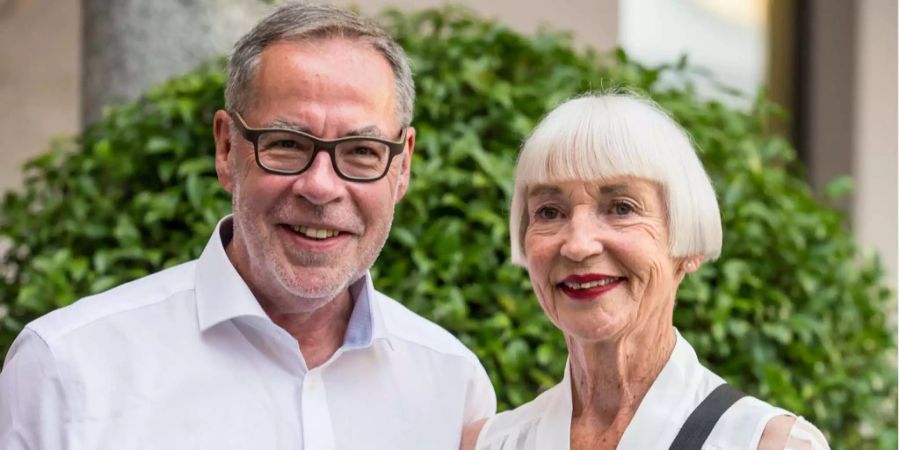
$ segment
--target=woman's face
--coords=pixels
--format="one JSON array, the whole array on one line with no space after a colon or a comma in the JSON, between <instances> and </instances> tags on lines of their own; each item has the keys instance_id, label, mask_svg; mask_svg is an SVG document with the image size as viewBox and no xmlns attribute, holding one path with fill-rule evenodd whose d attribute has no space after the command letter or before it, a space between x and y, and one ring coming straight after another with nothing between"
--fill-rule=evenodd
<instances>
[{"instance_id":1,"label":"woman's face","mask_svg":"<svg viewBox=\"0 0 900 450\"><path fill-rule=\"evenodd\" d=\"M568 336L585 341L605 341L614 340L631 332L649 327L671 327L673 304L677 287L684 275L680 259L671 258L668 247L667 210L661 187L654 182L632 177L622 177L601 182L571 181L530 186L526 196L528 220L524 240L525 255L530 278L542 307L553 323Z\"/></svg>"}]
</instances>

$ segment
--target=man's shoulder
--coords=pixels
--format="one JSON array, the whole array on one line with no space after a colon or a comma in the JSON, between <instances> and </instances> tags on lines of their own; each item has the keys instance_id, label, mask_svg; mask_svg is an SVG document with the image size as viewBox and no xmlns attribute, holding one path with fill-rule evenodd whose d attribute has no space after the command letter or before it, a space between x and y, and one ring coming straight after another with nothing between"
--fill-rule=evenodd
<instances>
[{"instance_id":1,"label":"man's shoulder","mask_svg":"<svg viewBox=\"0 0 900 450\"><path fill-rule=\"evenodd\" d=\"M103 292L80 299L69 305L53 311L34 320L26 326L48 343L64 337L73 331L122 314L166 301L178 293L193 289L195 261L189 261L120 285Z\"/></svg>"},{"instance_id":2,"label":"man's shoulder","mask_svg":"<svg viewBox=\"0 0 900 450\"><path fill-rule=\"evenodd\" d=\"M376 291L376 300L379 304L388 334L393 338L401 340L413 345L417 345L438 353L450 356L457 356L475 364L480 365L476 356L452 334L437 324L419 315L397 301L381 293Z\"/></svg>"}]
</instances>

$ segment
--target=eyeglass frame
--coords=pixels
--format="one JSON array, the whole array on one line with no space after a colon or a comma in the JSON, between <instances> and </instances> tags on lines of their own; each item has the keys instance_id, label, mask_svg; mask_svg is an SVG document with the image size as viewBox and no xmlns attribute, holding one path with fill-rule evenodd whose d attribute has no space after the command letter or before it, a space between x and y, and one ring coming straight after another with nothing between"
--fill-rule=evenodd
<instances>
[{"instance_id":1,"label":"eyeglass frame","mask_svg":"<svg viewBox=\"0 0 900 450\"><path fill-rule=\"evenodd\" d=\"M326 152L330 157L333 170L338 177L347 181L363 183L374 182L380 180L389 172L393 158L403 152L406 146L406 138L409 127L403 127L399 141L392 141L380 138L364 136L349 136L331 140L324 140L305 132L284 128L257 128L249 127L239 112L235 111L228 111L229 116L235 124L239 132L244 139L253 144L256 162L259 168L269 173L280 175L297 175L306 171L311 167L319 152ZM310 140L314 145L311 157L304 167L296 171L289 171L274 169L265 166L260 159L259 150L259 137L267 132L276 132L293 134ZM373 141L387 145L389 149L388 158L384 172L375 178L354 178L346 175L338 168L335 151L338 144L358 140Z\"/></svg>"}]
</instances>

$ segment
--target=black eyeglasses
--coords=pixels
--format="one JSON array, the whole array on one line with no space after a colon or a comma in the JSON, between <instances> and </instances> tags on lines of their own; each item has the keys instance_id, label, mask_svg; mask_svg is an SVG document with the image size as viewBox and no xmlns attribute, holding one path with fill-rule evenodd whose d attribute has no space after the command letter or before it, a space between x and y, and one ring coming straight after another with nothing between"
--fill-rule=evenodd
<instances>
[{"instance_id":1,"label":"black eyeglasses","mask_svg":"<svg viewBox=\"0 0 900 450\"><path fill-rule=\"evenodd\" d=\"M383 178L387 173L393 158L404 150L408 127L404 127L397 142L371 137L353 136L330 140L324 140L300 131L278 128L249 128L239 112L228 112L242 137L254 145L256 161L259 167L270 173L286 175L300 174L309 168L319 152L324 151L330 155L333 168L336 174L343 179L356 182L371 182Z\"/></svg>"}]
</instances>

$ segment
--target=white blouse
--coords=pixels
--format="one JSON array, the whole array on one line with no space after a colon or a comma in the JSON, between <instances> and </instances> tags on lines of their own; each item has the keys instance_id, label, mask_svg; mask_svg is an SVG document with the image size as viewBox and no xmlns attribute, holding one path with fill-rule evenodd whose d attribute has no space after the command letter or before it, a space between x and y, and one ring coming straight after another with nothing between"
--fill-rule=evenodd
<instances>
[{"instance_id":1,"label":"white blouse","mask_svg":"<svg viewBox=\"0 0 900 450\"><path fill-rule=\"evenodd\" d=\"M677 341L671 356L642 401L617 446L617 450L667 450L687 418L709 393L725 381L701 364L689 343L675 330ZM526 404L495 416L486 422L476 442L476 450L569 450L572 407L570 372L567 364L563 381ZM765 426L772 417L793 414L750 396L741 399L725 412L713 429L702 450L756 450ZM822 433L799 416L791 430L786 450L828 450L828 445Z\"/></svg>"}]
</instances>

